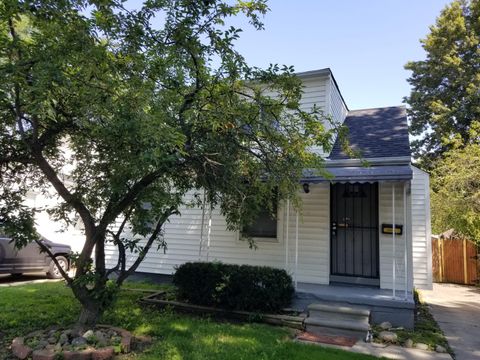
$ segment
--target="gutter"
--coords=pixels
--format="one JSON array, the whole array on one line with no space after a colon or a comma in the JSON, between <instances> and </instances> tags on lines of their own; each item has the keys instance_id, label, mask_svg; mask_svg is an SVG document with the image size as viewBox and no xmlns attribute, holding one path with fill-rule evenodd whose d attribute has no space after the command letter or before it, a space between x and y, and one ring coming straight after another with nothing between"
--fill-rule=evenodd
<instances>
[{"instance_id":1,"label":"gutter","mask_svg":"<svg viewBox=\"0 0 480 360\"><path fill-rule=\"evenodd\" d=\"M394 165L407 165L411 164L411 157L407 156L401 157L386 157L376 158L354 159L338 159L334 160L326 159L325 162L325 168L334 167L355 167L362 166L366 163L369 165L377 165L381 166Z\"/></svg>"}]
</instances>

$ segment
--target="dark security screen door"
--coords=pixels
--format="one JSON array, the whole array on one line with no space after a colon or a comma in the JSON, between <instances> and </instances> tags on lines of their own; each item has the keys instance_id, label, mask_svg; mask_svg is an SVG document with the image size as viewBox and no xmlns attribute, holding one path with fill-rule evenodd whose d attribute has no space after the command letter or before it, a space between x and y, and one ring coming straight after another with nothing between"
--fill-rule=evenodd
<instances>
[{"instance_id":1,"label":"dark security screen door","mask_svg":"<svg viewBox=\"0 0 480 360\"><path fill-rule=\"evenodd\" d=\"M379 260L378 211L378 184L360 183L331 184L331 280L337 281L377 285L379 277Z\"/></svg>"}]
</instances>

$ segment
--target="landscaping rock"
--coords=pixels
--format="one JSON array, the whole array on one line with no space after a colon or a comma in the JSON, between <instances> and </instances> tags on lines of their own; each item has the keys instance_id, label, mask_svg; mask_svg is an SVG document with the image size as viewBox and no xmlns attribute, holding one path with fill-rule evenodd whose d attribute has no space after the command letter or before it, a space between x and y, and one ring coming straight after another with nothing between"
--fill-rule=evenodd
<instances>
[{"instance_id":1,"label":"landscaping rock","mask_svg":"<svg viewBox=\"0 0 480 360\"><path fill-rule=\"evenodd\" d=\"M88 339L93 338L95 335L93 330L89 330L85 332L82 336L83 338Z\"/></svg>"},{"instance_id":2,"label":"landscaping rock","mask_svg":"<svg viewBox=\"0 0 480 360\"><path fill-rule=\"evenodd\" d=\"M12 351L16 358L23 360L29 358L32 360L54 360L60 357L67 360L107 360L112 359L116 351L124 353L130 352L133 345L133 338L130 332L120 328L115 328L107 326L98 326L97 328L89 330L83 333L71 330L49 330L40 332L34 336L30 334L25 337L16 338L12 343ZM151 344L152 340L148 335L137 339L142 345L146 346ZM33 350L29 347L36 347Z\"/></svg>"},{"instance_id":3,"label":"landscaping rock","mask_svg":"<svg viewBox=\"0 0 480 360\"><path fill-rule=\"evenodd\" d=\"M64 345L64 344L68 343L69 340L68 335L67 335L64 333L62 333L59 338L58 342L60 345Z\"/></svg>"},{"instance_id":4,"label":"landscaping rock","mask_svg":"<svg viewBox=\"0 0 480 360\"><path fill-rule=\"evenodd\" d=\"M79 346L84 345L88 342L87 341L84 337L76 337L71 341L71 345L74 346Z\"/></svg>"},{"instance_id":5,"label":"landscaping rock","mask_svg":"<svg viewBox=\"0 0 480 360\"><path fill-rule=\"evenodd\" d=\"M113 358L114 354L114 348L112 347L104 347L106 348L98 349L92 353L92 360L108 360Z\"/></svg>"},{"instance_id":6,"label":"landscaping rock","mask_svg":"<svg viewBox=\"0 0 480 360\"><path fill-rule=\"evenodd\" d=\"M92 356L92 351L90 350L84 350L82 351L64 351L63 355L63 359L66 360L90 360Z\"/></svg>"},{"instance_id":7,"label":"landscaping rock","mask_svg":"<svg viewBox=\"0 0 480 360\"><path fill-rule=\"evenodd\" d=\"M32 356L32 360L55 360L55 353L51 350L37 350L33 352Z\"/></svg>"},{"instance_id":8,"label":"landscaping rock","mask_svg":"<svg viewBox=\"0 0 480 360\"><path fill-rule=\"evenodd\" d=\"M413 346L413 340L409 338L409 339L406 340L404 344L404 347L407 348L412 348Z\"/></svg>"},{"instance_id":9,"label":"landscaping rock","mask_svg":"<svg viewBox=\"0 0 480 360\"><path fill-rule=\"evenodd\" d=\"M40 340L37 345L36 345L34 350L43 350L48 344L48 342L44 340Z\"/></svg>"},{"instance_id":10,"label":"landscaping rock","mask_svg":"<svg viewBox=\"0 0 480 360\"><path fill-rule=\"evenodd\" d=\"M104 333L104 332L97 330L96 332L95 330L94 336L96 339L98 347L103 347L107 346L108 342L107 336Z\"/></svg>"},{"instance_id":11,"label":"landscaping rock","mask_svg":"<svg viewBox=\"0 0 480 360\"><path fill-rule=\"evenodd\" d=\"M415 347L416 349L425 350L429 350L429 346L427 344L421 343L417 343L416 345L415 343Z\"/></svg>"},{"instance_id":12,"label":"landscaping rock","mask_svg":"<svg viewBox=\"0 0 480 360\"><path fill-rule=\"evenodd\" d=\"M441 353L445 353L447 352L446 348L440 345L436 345L435 350L437 351L435 352Z\"/></svg>"},{"instance_id":13,"label":"landscaping rock","mask_svg":"<svg viewBox=\"0 0 480 360\"><path fill-rule=\"evenodd\" d=\"M393 343L397 341L398 337L394 332L387 331L383 331L379 333L379 338L385 342L388 342Z\"/></svg>"},{"instance_id":14,"label":"landscaping rock","mask_svg":"<svg viewBox=\"0 0 480 360\"><path fill-rule=\"evenodd\" d=\"M388 329L392 328L392 324L390 322L386 321L387 322L383 322L379 325L381 329L386 330L390 330Z\"/></svg>"},{"instance_id":15,"label":"landscaping rock","mask_svg":"<svg viewBox=\"0 0 480 360\"><path fill-rule=\"evenodd\" d=\"M134 350L138 351L142 351L144 350L152 344L152 337L148 336L135 336L133 340L132 347Z\"/></svg>"},{"instance_id":16,"label":"landscaping rock","mask_svg":"<svg viewBox=\"0 0 480 360\"><path fill-rule=\"evenodd\" d=\"M15 338L12 343L12 353L19 359L23 360L29 357L32 352L32 350L28 347L24 345L24 339L22 338Z\"/></svg>"},{"instance_id":17,"label":"landscaping rock","mask_svg":"<svg viewBox=\"0 0 480 360\"><path fill-rule=\"evenodd\" d=\"M131 347L132 337L130 333L126 331L123 331L122 334L122 338L120 346L121 348L122 353L128 353L131 351Z\"/></svg>"}]
</instances>

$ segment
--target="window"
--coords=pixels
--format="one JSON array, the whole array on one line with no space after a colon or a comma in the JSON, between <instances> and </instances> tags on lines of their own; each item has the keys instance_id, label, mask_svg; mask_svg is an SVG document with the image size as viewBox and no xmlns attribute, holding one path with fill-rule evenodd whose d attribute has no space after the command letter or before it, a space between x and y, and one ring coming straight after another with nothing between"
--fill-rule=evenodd
<instances>
[{"instance_id":1,"label":"window","mask_svg":"<svg viewBox=\"0 0 480 360\"><path fill-rule=\"evenodd\" d=\"M273 215L266 205L261 212L260 212L254 222L250 225L245 227L242 232L243 235L254 238L264 238L277 239L277 202L275 196L273 207Z\"/></svg>"}]
</instances>

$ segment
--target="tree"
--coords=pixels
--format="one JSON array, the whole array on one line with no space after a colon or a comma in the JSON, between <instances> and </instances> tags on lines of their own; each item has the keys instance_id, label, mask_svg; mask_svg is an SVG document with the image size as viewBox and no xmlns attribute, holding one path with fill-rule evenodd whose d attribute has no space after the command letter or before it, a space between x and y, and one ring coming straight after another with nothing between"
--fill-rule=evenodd
<instances>
[{"instance_id":1,"label":"tree","mask_svg":"<svg viewBox=\"0 0 480 360\"><path fill-rule=\"evenodd\" d=\"M458 233L480 244L480 144L480 126L476 126L471 132L471 137L477 139L477 142L468 145L464 147L455 148L445 153L445 158L438 161L432 175L431 197L432 211L432 221L433 229L436 233L440 233L452 228Z\"/></svg>"},{"instance_id":2,"label":"tree","mask_svg":"<svg viewBox=\"0 0 480 360\"><path fill-rule=\"evenodd\" d=\"M28 189L48 192L52 188L58 197L58 205L48 210L53 219L69 224L79 216L84 228L86 244L75 259L75 276L62 275L83 307L78 322L82 325L94 324L113 300L124 280L135 271L150 249L166 247L162 234L163 224L184 205L187 191L204 192L208 201L221 209L230 229L237 229L252 221L262 202L275 191L279 200L295 196L303 168L320 168L323 159L307 150L312 146L330 147L336 131L323 128L323 114L315 108L308 112L300 110L301 85L292 68L273 66L265 70L250 67L233 46L242 29L226 26L229 17L244 14L256 29L263 29L259 18L268 10L265 1L177 0L147 1L138 10L129 10L116 1L49 0L29 1L5 0L0 6L0 187L0 220L19 248L33 239L51 256L49 249L39 242L34 220L35 209L27 207L23 201ZM108 241L118 248L118 264L112 269L106 269L105 246ZM127 252L137 253L137 259L127 268ZM113 271L118 273L116 280L110 280ZM125 236L127 228L134 236Z\"/></svg>"},{"instance_id":3,"label":"tree","mask_svg":"<svg viewBox=\"0 0 480 360\"><path fill-rule=\"evenodd\" d=\"M480 0L456 0L446 7L437 19L436 24L430 28L430 34L421 42L427 56L425 60L409 62L405 67L413 73L408 80L412 87L412 92L405 100L409 105L408 113L411 121L410 132L416 138L412 143L414 155L419 161L420 165L427 169L432 169L433 161L452 148L452 140L459 136L465 145L470 142L469 131L472 121L480 121Z\"/></svg>"}]
</instances>

